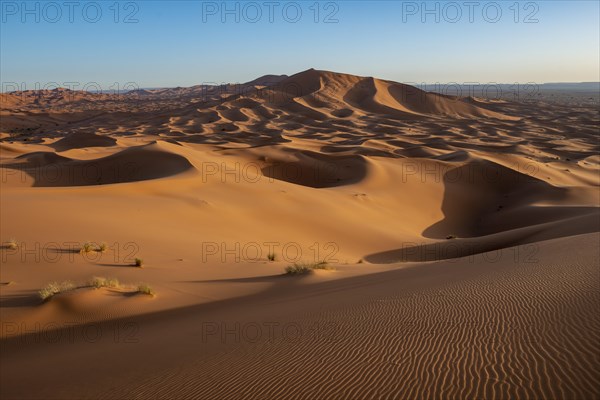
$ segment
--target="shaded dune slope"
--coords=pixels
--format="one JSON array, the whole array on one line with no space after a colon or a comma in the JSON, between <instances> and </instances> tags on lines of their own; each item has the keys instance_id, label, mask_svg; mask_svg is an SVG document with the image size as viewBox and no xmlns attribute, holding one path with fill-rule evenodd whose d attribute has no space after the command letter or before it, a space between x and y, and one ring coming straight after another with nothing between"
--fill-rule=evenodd
<instances>
[{"instance_id":1,"label":"shaded dune slope","mask_svg":"<svg viewBox=\"0 0 600 400\"><path fill-rule=\"evenodd\" d=\"M188 171L193 170L193 166L187 158L166 149L164 145L155 144L127 148L116 153L104 157L88 160L77 160L61 156L51 152L39 152L20 155L16 159L18 163L4 164L4 168L14 169L27 174L33 181L33 187L60 187L102 185L141 181L168 177Z\"/></svg>"},{"instance_id":2,"label":"shaded dune slope","mask_svg":"<svg viewBox=\"0 0 600 400\"><path fill-rule=\"evenodd\" d=\"M86 148L91 147L109 147L114 145L118 142L116 139L106 135L100 135L89 132L83 132L79 133L73 133L49 145L60 152L72 149Z\"/></svg>"},{"instance_id":3,"label":"shaded dune slope","mask_svg":"<svg viewBox=\"0 0 600 400\"><path fill-rule=\"evenodd\" d=\"M560 205L573 193L574 189L554 186L531 175L511 169L487 160L472 160L445 172L443 177L444 195L441 205L444 218L425 229L422 234L424 240L417 242L405 242L397 249L366 255L364 260L374 263L417 262L457 258L545 240L587 233L598 232L600 225L600 208L591 206ZM557 205L543 204L549 202Z\"/></svg>"},{"instance_id":4,"label":"shaded dune slope","mask_svg":"<svg viewBox=\"0 0 600 400\"><path fill-rule=\"evenodd\" d=\"M330 155L309 151L294 151L288 150L290 156L284 158L270 157L266 166L262 168L262 174L266 177L312 188L324 188L348 185L360 182L364 179L367 173L367 163L363 157L356 155Z\"/></svg>"},{"instance_id":5,"label":"shaded dune slope","mask_svg":"<svg viewBox=\"0 0 600 400\"><path fill-rule=\"evenodd\" d=\"M439 239L451 234L463 237L481 236L549 221L581 215L589 212L588 208L548 206L536 206L536 202L559 202L568 197L569 189L555 186L528 174L511 169L487 160L475 160L450 170L443 175L444 197L441 206L445 219L423 231L424 236Z\"/></svg>"}]
</instances>

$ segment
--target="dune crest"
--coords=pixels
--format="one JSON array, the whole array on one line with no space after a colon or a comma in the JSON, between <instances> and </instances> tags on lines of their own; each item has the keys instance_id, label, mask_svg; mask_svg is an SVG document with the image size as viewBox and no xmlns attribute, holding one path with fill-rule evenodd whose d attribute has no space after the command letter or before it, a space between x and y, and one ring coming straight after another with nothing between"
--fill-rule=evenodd
<instances>
[{"instance_id":1,"label":"dune crest","mask_svg":"<svg viewBox=\"0 0 600 400\"><path fill-rule=\"evenodd\" d=\"M292 101L300 101L316 109L323 108L334 108L329 112L336 116L346 114L350 115L349 111L357 111L384 115L395 118L406 119L425 117L475 118L480 117L516 121L520 118L486 109L484 103L480 102L476 103L467 99L426 92L413 86L369 77L362 77L351 75L311 69L289 77L274 85L267 87L276 103L285 104Z\"/></svg>"}]
</instances>

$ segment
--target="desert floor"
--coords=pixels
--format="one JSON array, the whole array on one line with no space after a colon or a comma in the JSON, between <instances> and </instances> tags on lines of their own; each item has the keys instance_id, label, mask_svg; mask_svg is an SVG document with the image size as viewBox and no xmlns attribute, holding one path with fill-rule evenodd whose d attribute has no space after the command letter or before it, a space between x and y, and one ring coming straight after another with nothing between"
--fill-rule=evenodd
<instances>
[{"instance_id":1,"label":"desert floor","mask_svg":"<svg viewBox=\"0 0 600 400\"><path fill-rule=\"evenodd\" d=\"M598 93L553 93L525 99L454 97L425 92L399 83L311 69L293 76L267 76L242 85L166 89L107 95L58 90L1 95L0 289L0 398L5 399L157 398L254 399L531 398L591 399L600 397L600 162ZM76 287L42 301L38 292L52 282L70 282ZM301 275L285 275L284 268L297 262L328 265ZM120 284L97 289L89 285L94 276L118 280ZM154 296L137 291L142 282L152 288ZM80 251L85 242L92 242L90 252ZM134 265L136 257L144 260L141 268Z\"/></svg>"}]
</instances>

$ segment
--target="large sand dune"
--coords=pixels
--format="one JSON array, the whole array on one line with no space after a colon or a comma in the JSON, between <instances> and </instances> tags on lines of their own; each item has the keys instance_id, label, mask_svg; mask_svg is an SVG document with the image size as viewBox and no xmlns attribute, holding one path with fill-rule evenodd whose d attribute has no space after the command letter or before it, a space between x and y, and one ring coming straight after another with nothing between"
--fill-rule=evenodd
<instances>
[{"instance_id":1,"label":"large sand dune","mask_svg":"<svg viewBox=\"0 0 600 400\"><path fill-rule=\"evenodd\" d=\"M457 97L427 92L405 84L326 71L308 70L292 76L267 75L245 84L145 90L119 94L99 94L62 90L4 94L0 100L1 241L0 309L2 313L0 394L2 398L298 398L315 399L338 398L598 398L600 382L600 253L600 161L598 100L557 102ZM80 288L42 302L36 292L52 281L83 284L95 276L119 278L120 288ZM295 259L311 262L326 261L335 268L292 277L281 274ZM106 252L79 253L80 246L87 240L108 243ZM134 293L140 281L152 285L156 298ZM91 328L103 332L96 341L85 340ZM132 266L135 257L144 258L144 269ZM262 330L258 339L249 331L257 326Z\"/></svg>"}]
</instances>

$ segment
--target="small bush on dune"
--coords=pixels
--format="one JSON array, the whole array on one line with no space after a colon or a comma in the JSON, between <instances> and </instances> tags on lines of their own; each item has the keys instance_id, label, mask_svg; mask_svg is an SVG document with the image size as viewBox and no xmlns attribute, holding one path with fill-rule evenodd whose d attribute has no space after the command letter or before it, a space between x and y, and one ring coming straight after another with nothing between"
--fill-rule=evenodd
<instances>
[{"instance_id":1,"label":"small bush on dune","mask_svg":"<svg viewBox=\"0 0 600 400\"><path fill-rule=\"evenodd\" d=\"M116 288L120 287L120 284L118 280L114 278L110 279L109 278L106 282L106 286L112 288Z\"/></svg>"},{"instance_id":2,"label":"small bush on dune","mask_svg":"<svg viewBox=\"0 0 600 400\"><path fill-rule=\"evenodd\" d=\"M139 268L143 267L143 260L139 258L135 258L134 265L137 267L141 267Z\"/></svg>"},{"instance_id":3,"label":"small bush on dune","mask_svg":"<svg viewBox=\"0 0 600 400\"><path fill-rule=\"evenodd\" d=\"M94 277L86 284L78 286L68 280L61 283L54 282L50 283L40 290L38 293L41 299L45 301L48 300L55 295L79 288L92 287L97 289L102 288L107 288L122 289L123 292L129 292L129 294L134 287L136 292L146 294L154 297L155 293L152 287L146 284L139 284L136 288L135 286L123 285L115 278Z\"/></svg>"},{"instance_id":4,"label":"small bush on dune","mask_svg":"<svg viewBox=\"0 0 600 400\"><path fill-rule=\"evenodd\" d=\"M118 280L114 278L106 279L108 278L99 277L95 277L89 282L90 286L97 288L97 289L105 287L112 288L119 288L120 284Z\"/></svg>"},{"instance_id":5,"label":"small bush on dune","mask_svg":"<svg viewBox=\"0 0 600 400\"><path fill-rule=\"evenodd\" d=\"M80 252L83 253L89 253L94 251L97 252L102 252L102 253L106 252L108 248L107 244L103 242L99 245L93 242L88 241L84 243L81 247Z\"/></svg>"},{"instance_id":6,"label":"small bush on dune","mask_svg":"<svg viewBox=\"0 0 600 400\"><path fill-rule=\"evenodd\" d=\"M286 267L285 270L286 274L293 275L297 275L309 273L313 270L333 270L334 268L329 265L324 261L316 263L305 263L303 262L295 263Z\"/></svg>"},{"instance_id":7,"label":"small bush on dune","mask_svg":"<svg viewBox=\"0 0 600 400\"><path fill-rule=\"evenodd\" d=\"M77 287L70 281L65 281L61 283L53 282L49 284L45 287L40 290L39 293L40 298L45 301L57 294L72 290Z\"/></svg>"},{"instance_id":8,"label":"small bush on dune","mask_svg":"<svg viewBox=\"0 0 600 400\"><path fill-rule=\"evenodd\" d=\"M312 269L327 270L334 270L335 268L331 266L325 261L323 261L313 264L312 265Z\"/></svg>"},{"instance_id":9,"label":"small bush on dune","mask_svg":"<svg viewBox=\"0 0 600 400\"><path fill-rule=\"evenodd\" d=\"M152 296L155 296L155 293L153 289L149 285L145 284L142 284L138 285L138 292L144 294Z\"/></svg>"},{"instance_id":10,"label":"small bush on dune","mask_svg":"<svg viewBox=\"0 0 600 400\"><path fill-rule=\"evenodd\" d=\"M93 251L94 249L92 242L85 242L81 247L80 252L83 253L89 253Z\"/></svg>"},{"instance_id":11,"label":"small bush on dune","mask_svg":"<svg viewBox=\"0 0 600 400\"><path fill-rule=\"evenodd\" d=\"M106 279L107 278L98 277L94 277L90 280L89 285L95 288L99 288L104 287Z\"/></svg>"},{"instance_id":12,"label":"small bush on dune","mask_svg":"<svg viewBox=\"0 0 600 400\"><path fill-rule=\"evenodd\" d=\"M312 269L310 268L308 264L306 264L294 263L294 264L286 266L285 269L286 274L291 275L296 275L309 273Z\"/></svg>"},{"instance_id":13,"label":"small bush on dune","mask_svg":"<svg viewBox=\"0 0 600 400\"><path fill-rule=\"evenodd\" d=\"M12 250L14 250L18 248L18 243L16 239L12 238L7 241L7 247Z\"/></svg>"},{"instance_id":14,"label":"small bush on dune","mask_svg":"<svg viewBox=\"0 0 600 400\"><path fill-rule=\"evenodd\" d=\"M267 256L268 260L271 261L275 261L276 257L277 256L273 253L269 253Z\"/></svg>"}]
</instances>

